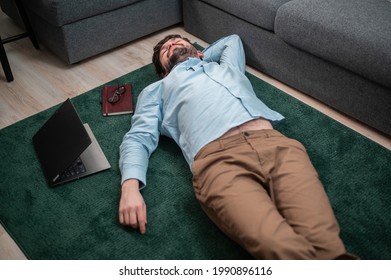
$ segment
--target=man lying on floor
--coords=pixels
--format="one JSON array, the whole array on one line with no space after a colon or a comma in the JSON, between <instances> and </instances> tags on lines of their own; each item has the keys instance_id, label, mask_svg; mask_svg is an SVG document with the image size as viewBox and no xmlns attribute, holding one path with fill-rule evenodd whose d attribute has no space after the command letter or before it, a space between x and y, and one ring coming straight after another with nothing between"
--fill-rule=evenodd
<instances>
[{"instance_id":1,"label":"man lying on floor","mask_svg":"<svg viewBox=\"0 0 391 280\"><path fill-rule=\"evenodd\" d=\"M344 245L339 236L339 227L321 182L302 144L279 133L273 126L285 118L280 114L272 110L256 97L251 84L245 75L245 55L241 40L236 34L219 40L200 53L188 40L178 35L169 35L154 47L153 61L157 72L163 78L145 88L139 96L130 131L124 137L120 149L120 167L122 175L122 190L119 208L119 223L139 229L142 234L146 233L147 209L140 191L146 184L146 175L149 158L157 146L160 134L171 137L180 147L193 175L194 192L202 208L210 218L224 233L237 242L257 259L322 259L355 258L346 252Z\"/></svg>"}]
</instances>

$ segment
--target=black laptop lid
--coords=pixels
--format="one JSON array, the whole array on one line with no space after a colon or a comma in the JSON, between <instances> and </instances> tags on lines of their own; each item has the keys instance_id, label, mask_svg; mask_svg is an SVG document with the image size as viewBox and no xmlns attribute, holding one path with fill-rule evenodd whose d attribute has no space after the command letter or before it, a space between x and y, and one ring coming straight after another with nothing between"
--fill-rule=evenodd
<instances>
[{"instance_id":1,"label":"black laptop lid","mask_svg":"<svg viewBox=\"0 0 391 280\"><path fill-rule=\"evenodd\" d=\"M53 182L56 178L61 173L91 144L91 140L80 119L74 107L69 99L67 99L33 137L33 143L39 159L48 181Z\"/></svg>"}]
</instances>

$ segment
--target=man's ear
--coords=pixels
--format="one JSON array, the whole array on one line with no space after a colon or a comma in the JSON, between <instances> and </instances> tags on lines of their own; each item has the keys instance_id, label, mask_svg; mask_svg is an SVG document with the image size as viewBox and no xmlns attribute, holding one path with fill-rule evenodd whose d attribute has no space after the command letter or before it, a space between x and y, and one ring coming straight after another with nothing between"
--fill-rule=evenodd
<instances>
[{"instance_id":1,"label":"man's ear","mask_svg":"<svg viewBox=\"0 0 391 280\"><path fill-rule=\"evenodd\" d=\"M200 50L197 50L198 57L201 59L205 56L204 55Z\"/></svg>"}]
</instances>

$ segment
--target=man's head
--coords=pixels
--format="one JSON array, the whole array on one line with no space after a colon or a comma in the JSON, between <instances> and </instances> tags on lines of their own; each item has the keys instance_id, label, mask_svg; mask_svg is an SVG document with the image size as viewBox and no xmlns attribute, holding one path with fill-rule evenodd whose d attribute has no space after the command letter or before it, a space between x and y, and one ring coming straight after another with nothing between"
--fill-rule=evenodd
<instances>
[{"instance_id":1,"label":"man's head","mask_svg":"<svg viewBox=\"0 0 391 280\"><path fill-rule=\"evenodd\" d=\"M198 51L191 43L189 39L183 37L177 34L167 36L158 43L154 48L153 56L152 61L155 66L156 71L159 76L165 76L169 74L171 70L177 63L185 61L188 57L195 57L202 58L203 56L202 52Z\"/></svg>"}]
</instances>

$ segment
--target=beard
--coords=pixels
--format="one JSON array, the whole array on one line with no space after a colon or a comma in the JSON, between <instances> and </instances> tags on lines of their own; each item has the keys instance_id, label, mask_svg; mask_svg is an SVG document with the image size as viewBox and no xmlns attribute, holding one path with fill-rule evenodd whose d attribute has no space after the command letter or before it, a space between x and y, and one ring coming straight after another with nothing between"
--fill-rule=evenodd
<instances>
[{"instance_id":1,"label":"beard","mask_svg":"<svg viewBox=\"0 0 391 280\"><path fill-rule=\"evenodd\" d=\"M193 47L187 47L183 46L185 47L181 47L174 49L169 59L168 72L170 72L175 65L182 62L186 60L190 57L198 57L198 55L197 50Z\"/></svg>"}]
</instances>

